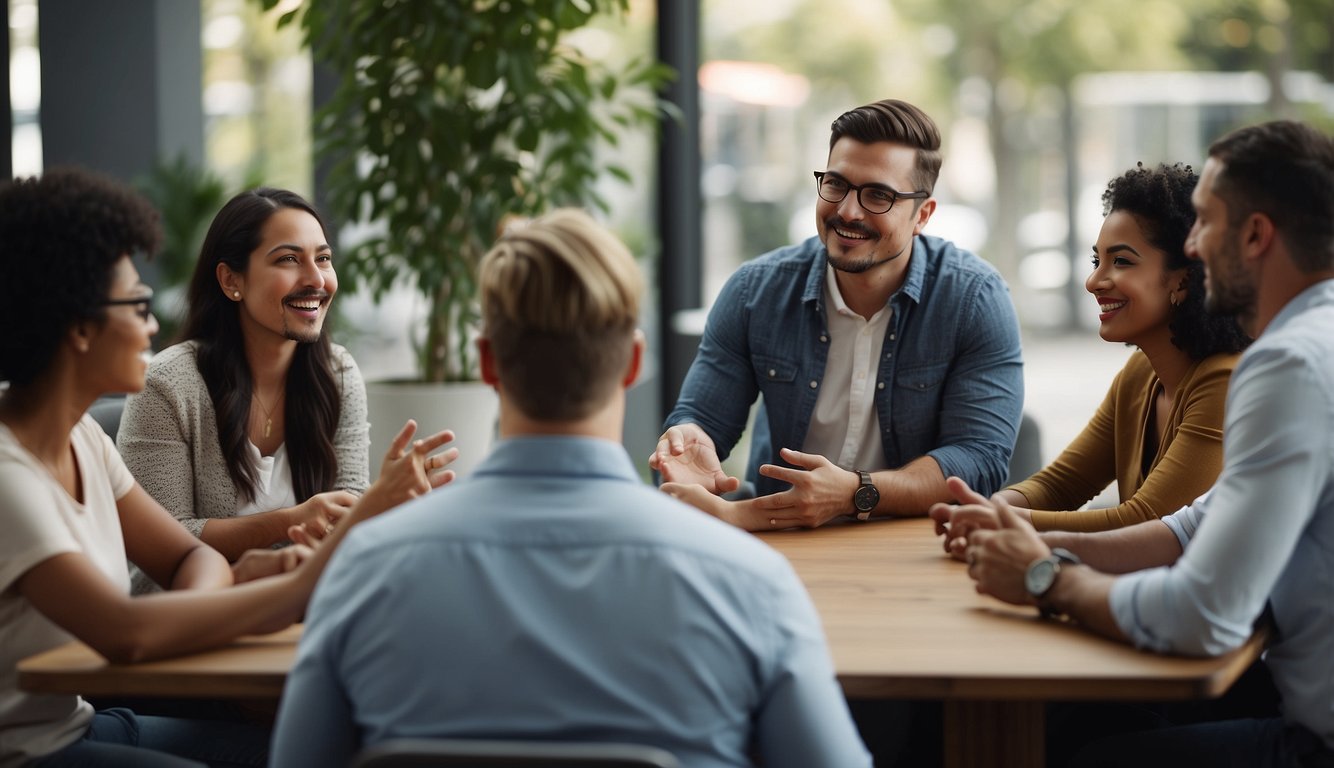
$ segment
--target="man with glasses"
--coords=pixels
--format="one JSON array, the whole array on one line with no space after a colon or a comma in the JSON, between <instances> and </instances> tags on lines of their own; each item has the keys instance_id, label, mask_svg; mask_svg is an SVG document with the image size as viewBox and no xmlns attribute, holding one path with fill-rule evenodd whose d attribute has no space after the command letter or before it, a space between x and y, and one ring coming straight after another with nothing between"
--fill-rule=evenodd
<instances>
[{"instance_id":1,"label":"man with glasses","mask_svg":"<svg viewBox=\"0 0 1334 768\"><path fill-rule=\"evenodd\" d=\"M1004 482L1020 419L1023 398L1019 330L1008 290L996 270L971 253L922 232L937 205L931 194L941 165L939 131L931 118L912 104L885 99L844 113L833 123L827 167L815 172L818 236L751 260L729 279L711 311L697 355L649 464L667 481L663 489L747 530L820 525L837 518L925 514L933 503L951 499L944 479L954 474L991 493ZM737 490L741 480L726 475L720 464L742 435L753 401L764 396L754 430L748 473L759 497L734 504L715 495Z\"/></svg>"}]
</instances>

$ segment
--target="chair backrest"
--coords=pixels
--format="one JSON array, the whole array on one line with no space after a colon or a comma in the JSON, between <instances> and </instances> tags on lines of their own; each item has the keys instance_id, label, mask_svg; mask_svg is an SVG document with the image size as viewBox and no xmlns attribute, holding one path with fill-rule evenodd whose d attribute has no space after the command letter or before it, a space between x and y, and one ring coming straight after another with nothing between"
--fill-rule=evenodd
<instances>
[{"instance_id":1,"label":"chair backrest","mask_svg":"<svg viewBox=\"0 0 1334 768\"><path fill-rule=\"evenodd\" d=\"M352 763L352 768L587 768L681 768L674 756L659 748L633 744L453 739L399 739L387 741L363 751Z\"/></svg>"},{"instance_id":2,"label":"chair backrest","mask_svg":"<svg viewBox=\"0 0 1334 768\"><path fill-rule=\"evenodd\" d=\"M125 403L125 397L121 395L106 395L95 401L88 411L112 440L115 442Z\"/></svg>"},{"instance_id":3,"label":"chair backrest","mask_svg":"<svg viewBox=\"0 0 1334 768\"><path fill-rule=\"evenodd\" d=\"M1024 412L1018 432L1015 446L1010 463L1008 477L1005 484L1009 485L1025 480L1043 467L1041 452L1041 441L1040 428L1036 421L1028 412Z\"/></svg>"}]
</instances>

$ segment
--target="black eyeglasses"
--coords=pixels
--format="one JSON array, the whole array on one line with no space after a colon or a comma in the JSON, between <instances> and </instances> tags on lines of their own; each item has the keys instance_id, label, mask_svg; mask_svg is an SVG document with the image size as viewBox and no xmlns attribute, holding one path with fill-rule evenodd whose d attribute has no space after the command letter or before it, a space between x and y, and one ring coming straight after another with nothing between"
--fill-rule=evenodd
<instances>
[{"instance_id":1,"label":"black eyeglasses","mask_svg":"<svg viewBox=\"0 0 1334 768\"><path fill-rule=\"evenodd\" d=\"M817 192L822 199L831 203L838 203L844 200L849 191L856 191L858 203L869 213L878 215L889 212L898 199L915 199L928 198L931 192L921 191L906 193L897 191L883 184L854 185L839 175L824 171L815 171L814 176L817 182Z\"/></svg>"},{"instance_id":2,"label":"black eyeglasses","mask_svg":"<svg viewBox=\"0 0 1334 768\"><path fill-rule=\"evenodd\" d=\"M149 294L145 296L117 299L110 299L99 302L103 306L132 306L136 307L135 312L143 321L147 322L152 314L152 303L153 295Z\"/></svg>"}]
</instances>

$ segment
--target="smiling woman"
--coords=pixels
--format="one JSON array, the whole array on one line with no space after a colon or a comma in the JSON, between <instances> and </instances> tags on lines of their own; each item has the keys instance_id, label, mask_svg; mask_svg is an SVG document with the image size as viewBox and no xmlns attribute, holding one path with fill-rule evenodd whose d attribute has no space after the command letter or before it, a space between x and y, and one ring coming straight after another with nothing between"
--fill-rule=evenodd
<instances>
[{"instance_id":1,"label":"smiling woman","mask_svg":"<svg viewBox=\"0 0 1334 768\"><path fill-rule=\"evenodd\" d=\"M368 432L365 389L358 367L344 348L331 343L323 325L338 286L332 249L320 216L308 202L291 191L262 188L238 194L218 212L205 238L188 293L188 308L179 343L161 352L151 364L144 393L128 398L117 443L135 479L194 534L233 560L247 549L286 542L290 527L299 526L314 538L322 538L344 516L368 483ZM135 580L135 592L152 590L152 583L140 573Z\"/></svg>"},{"instance_id":2,"label":"smiling woman","mask_svg":"<svg viewBox=\"0 0 1334 768\"><path fill-rule=\"evenodd\" d=\"M159 239L156 213L146 201L118 183L81 171L65 169L0 185L0 376L11 385L0 400L0 607L0 765L176 766L210 764L265 765L268 731L254 724L143 716L123 707L98 711L75 695L28 694L17 687L16 666L21 659L78 639L112 662L129 662L186 653L224 644L241 635L277 631L301 616L324 566L349 527L443 481L434 452L449 436L441 433L410 443L413 427L405 427L391 447L378 481L359 498L344 523L316 549L249 552L233 570L219 553L190 535L133 478L110 441L86 410L101 394L138 392L145 384L149 343L158 326L151 312L151 297L127 254L154 251ZM131 599L129 561L172 592ZM190 471L179 463L166 468L175 475Z\"/></svg>"},{"instance_id":3,"label":"smiling woman","mask_svg":"<svg viewBox=\"0 0 1334 768\"><path fill-rule=\"evenodd\" d=\"M1001 493L1012 503L1026 509L1037 529L1102 530L1116 528L1170 514L1194 499L1212 484L1222 467L1222 416L1230 375L1239 353L1250 342L1233 318L1212 315L1205 310L1203 265L1186 257L1185 241L1195 216L1189 199L1198 179L1189 167L1179 165L1133 169L1111 181L1103 197L1107 213L1095 246L1086 288L1098 304L1100 338L1138 348L1114 380L1103 402L1085 429L1049 467ZM1073 511L1099 493L1111 481L1116 481L1121 503L1112 508Z\"/></svg>"}]
</instances>

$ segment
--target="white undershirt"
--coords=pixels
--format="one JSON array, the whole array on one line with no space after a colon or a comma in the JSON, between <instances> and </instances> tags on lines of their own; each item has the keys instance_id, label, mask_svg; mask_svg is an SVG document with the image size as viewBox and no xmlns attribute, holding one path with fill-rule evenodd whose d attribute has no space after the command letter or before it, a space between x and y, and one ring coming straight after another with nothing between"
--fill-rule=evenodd
<instances>
[{"instance_id":1,"label":"white undershirt","mask_svg":"<svg viewBox=\"0 0 1334 768\"><path fill-rule=\"evenodd\" d=\"M829 334L829 347L825 371L810 424L802 448L803 452L822 455L844 469L875 471L887 468L875 406L875 393L885 385L876 381L883 341L894 311L888 304L867 320L848 308L840 293L833 268L826 266L826 303L833 311L827 313L826 323Z\"/></svg>"},{"instance_id":2,"label":"white undershirt","mask_svg":"<svg viewBox=\"0 0 1334 768\"><path fill-rule=\"evenodd\" d=\"M248 503L238 496L238 505L236 516L245 516L276 509L294 506L296 502L285 442L270 456L262 456L259 449L247 439L245 444L256 469L255 497L253 501Z\"/></svg>"}]
</instances>

